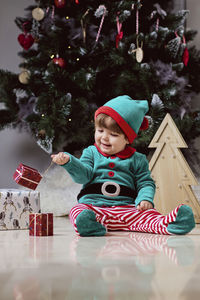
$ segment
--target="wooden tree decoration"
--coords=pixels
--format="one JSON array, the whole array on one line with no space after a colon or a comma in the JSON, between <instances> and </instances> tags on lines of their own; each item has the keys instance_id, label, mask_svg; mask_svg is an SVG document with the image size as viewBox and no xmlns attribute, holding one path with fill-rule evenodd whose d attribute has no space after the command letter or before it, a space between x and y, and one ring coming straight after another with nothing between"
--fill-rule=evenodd
<instances>
[{"instance_id":1,"label":"wooden tree decoration","mask_svg":"<svg viewBox=\"0 0 200 300\"><path fill-rule=\"evenodd\" d=\"M179 148L188 148L176 125L170 115L171 114L167 114L164 119L155 135L150 143L149 148L157 148L150 161L149 166L152 173L152 177L155 181L156 185L156 192L154 201L156 209L163 214L167 214L181 203L189 205L192 209L194 214L196 223L200 223L200 205L190 185L198 185L198 183L188 164Z\"/></svg>"}]
</instances>

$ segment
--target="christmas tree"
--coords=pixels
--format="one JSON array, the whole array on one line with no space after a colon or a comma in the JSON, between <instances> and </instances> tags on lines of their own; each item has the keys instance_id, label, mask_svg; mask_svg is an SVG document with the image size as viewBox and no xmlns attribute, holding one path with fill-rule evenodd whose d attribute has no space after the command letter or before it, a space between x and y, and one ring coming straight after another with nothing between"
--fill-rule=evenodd
<instances>
[{"instance_id":1,"label":"christmas tree","mask_svg":"<svg viewBox=\"0 0 200 300\"><path fill-rule=\"evenodd\" d=\"M14 74L4 70L0 70L0 99L5 105L0 111L0 128L7 126L24 126L33 134L39 145L49 152L65 150L71 152L79 150L93 142L93 114L95 109L114 97L126 94L135 99L147 99L149 103L149 130L140 133L140 138L136 139L135 146L138 151L148 154L148 145L159 126L166 113L170 113L188 145L195 151L193 144L194 140L200 133L200 111L191 111L191 98L200 91L200 52L188 43L194 39L195 31L185 29L185 21L189 12L182 10L172 14L170 10L171 4L170 0L160 1L137 0L133 1L105 0L41 0L26 9L25 16L16 18L15 23L21 30L21 34L17 38L23 50L18 54L23 58L20 66L22 70L20 74Z\"/></svg>"}]
</instances>

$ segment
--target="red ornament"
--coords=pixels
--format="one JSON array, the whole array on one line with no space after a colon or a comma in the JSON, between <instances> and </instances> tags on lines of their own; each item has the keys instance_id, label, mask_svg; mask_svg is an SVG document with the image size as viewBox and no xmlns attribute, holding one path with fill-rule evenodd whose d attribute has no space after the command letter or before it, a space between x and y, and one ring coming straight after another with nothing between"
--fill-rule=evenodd
<instances>
[{"instance_id":1,"label":"red ornament","mask_svg":"<svg viewBox=\"0 0 200 300\"><path fill-rule=\"evenodd\" d=\"M31 34L23 33L18 36L18 41L22 47L26 50L27 50L33 45L34 41L34 39Z\"/></svg>"},{"instance_id":2,"label":"red ornament","mask_svg":"<svg viewBox=\"0 0 200 300\"><path fill-rule=\"evenodd\" d=\"M183 62L185 66L187 66L189 59L189 52L186 46L183 54Z\"/></svg>"},{"instance_id":3,"label":"red ornament","mask_svg":"<svg viewBox=\"0 0 200 300\"><path fill-rule=\"evenodd\" d=\"M116 48L118 48L120 40L122 40L123 36L123 31L119 31L121 32L118 34L117 33L116 40Z\"/></svg>"},{"instance_id":4,"label":"red ornament","mask_svg":"<svg viewBox=\"0 0 200 300\"><path fill-rule=\"evenodd\" d=\"M66 0L54 0L55 6L58 8L63 8L66 4Z\"/></svg>"},{"instance_id":5,"label":"red ornament","mask_svg":"<svg viewBox=\"0 0 200 300\"><path fill-rule=\"evenodd\" d=\"M54 59L53 57L53 63L57 65L62 68L65 68L66 64L65 60L63 58L59 57L55 57Z\"/></svg>"}]
</instances>

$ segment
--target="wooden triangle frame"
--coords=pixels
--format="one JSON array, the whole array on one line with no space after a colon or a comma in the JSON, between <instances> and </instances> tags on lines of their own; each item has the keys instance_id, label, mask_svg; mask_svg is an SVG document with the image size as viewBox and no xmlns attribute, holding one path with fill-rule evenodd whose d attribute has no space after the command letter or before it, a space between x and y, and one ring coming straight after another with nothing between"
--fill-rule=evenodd
<instances>
[{"instance_id":1,"label":"wooden triangle frame","mask_svg":"<svg viewBox=\"0 0 200 300\"><path fill-rule=\"evenodd\" d=\"M167 214L177 206L182 203L190 206L194 213L196 223L200 223L200 205L192 189L191 185L198 185L198 182L179 148L186 148L188 147L184 140L175 123L168 113L163 120L159 128L153 138L148 148L156 148L156 149L150 161L149 166L152 174L152 178L155 180L156 186L156 192L154 201L156 209L163 214Z\"/></svg>"}]
</instances>

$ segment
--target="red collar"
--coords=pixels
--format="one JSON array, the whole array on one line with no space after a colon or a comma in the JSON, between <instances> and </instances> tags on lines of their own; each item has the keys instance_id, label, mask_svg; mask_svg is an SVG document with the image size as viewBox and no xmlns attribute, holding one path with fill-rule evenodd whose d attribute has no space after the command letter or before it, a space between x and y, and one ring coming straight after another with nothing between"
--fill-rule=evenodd
<instances>
[{"instance_id":1,"label":"red collar","mask_svg":"<svg viewBox=\"0 0 200 300\"><path fill-rule=\"evenodd\" d=\"M96 143L94 144L97 149L103 156L108 157L118 157L122 159L125 159L130 157L135 153L136 149L130 146L128 146L123 150L122 151L117 153L113 155L105 154L107 153L102 152L98 146L97 147Z\"/></svg>"}]
</instances>

